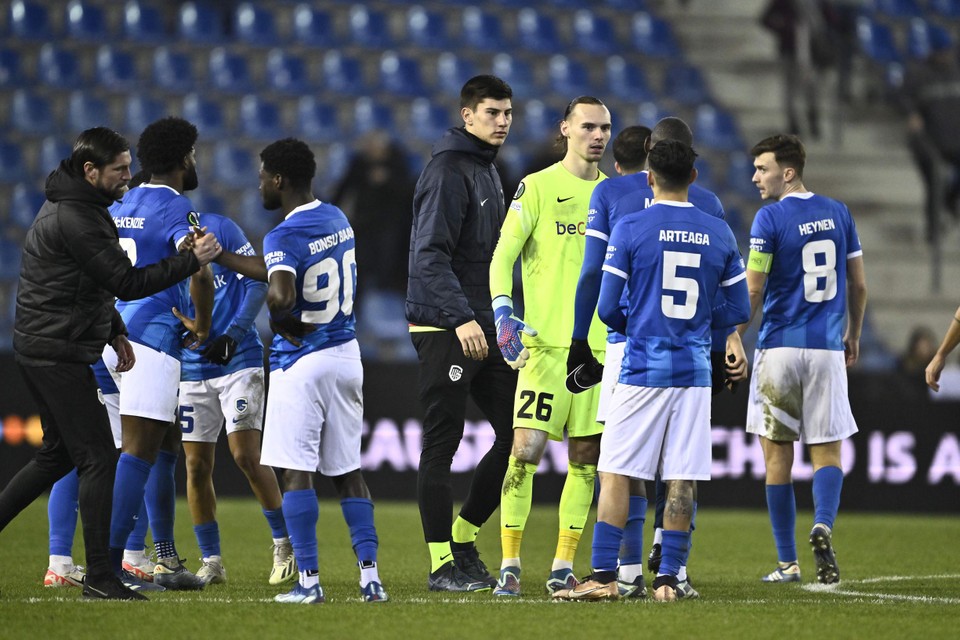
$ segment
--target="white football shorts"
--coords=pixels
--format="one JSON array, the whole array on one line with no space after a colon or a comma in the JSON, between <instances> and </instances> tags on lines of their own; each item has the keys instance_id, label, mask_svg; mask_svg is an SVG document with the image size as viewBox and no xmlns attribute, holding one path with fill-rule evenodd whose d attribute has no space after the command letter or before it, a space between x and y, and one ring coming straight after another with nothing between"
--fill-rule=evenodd
<instances>
[{"instance_id":1,"label":"white football shorts","mask_svg":"<svg viewBox=\"0 0 960 640\"><path fill-rule=\"evenodd\" d=\"M264 375L262 367L251 367L215 378L199 381L180 381L180 423L183 442L196 442L215 443L225 422L227 434L245 430L262 430L263 418Z\"/></svg>"},{"instance_id":2,"label":"white football shorts","mask_svg":"<svg viewBox=\"0 0 960 640\"><path fill-rule=\"evenodd\" d=\"M116 374L117 354L108 344L101 355L120 392L119 411L120 415L136 416L166 422L174 421L177 415L181 362L174 357L138 343L130 341L137 361L130 371Z\"/></svg>"},{"instance_id":3,"label":"white football shorts","mask_svg":"<svg viewBox=\"0 0 960 640\"><path fill-rule=\"evenodd\" d=\"M626 341L606 344L606 354L604 364L596 421L600 423L605 423L615 387L617 386L626 345Z\"/></svg>"},{"instance_id":4,"label":"white football shorts","mask_svg":"<svg viewBox=\"0 0 960 640\"><path fill-rule=\"evenodd\" d=\"M710 480L712 451L710 415L711 387L640 387L618 382L614 391L601 443L598 471L653 481L658 472L664 480Z\"/></svg>"},{"instance_id":5,"label":"white football shorts","mask_svg":"<svg viewBox=\"0 0 960 640\"><path fill-rule=\"evenodd\" d=\"M776 442L792 442L802 438L806 444L818 444L844 440L858 431L849 403L844 351L834 350L779 347L756 350L753 374L751 380L746 423L746 432L759 435Z\"/></svg>"},{"instance_id":6,"label":"white football shorts","mask_svg":"<svg viewBox=\"0 0 960 640\"><path fill-rule=\"evenodd\" d=\"M326 476L337 476L359 469L363 410L362 382L363 372L358 342L352 341L305 355L285 370L272 370L270 376L260 463L275 468L312 472L319 471Z\"/></svg>"}]
</instances>

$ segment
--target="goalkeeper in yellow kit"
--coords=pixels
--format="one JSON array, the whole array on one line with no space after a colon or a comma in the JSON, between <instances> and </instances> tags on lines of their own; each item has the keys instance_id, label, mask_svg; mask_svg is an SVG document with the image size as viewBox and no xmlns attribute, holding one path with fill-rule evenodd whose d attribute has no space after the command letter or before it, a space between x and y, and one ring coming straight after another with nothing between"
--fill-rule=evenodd
<instances>
[{"instance_id":1,"label":"goalkeeper in yellow kit","mask_svg":"<svg viewBox=\"0 0 960 640\"><path fill-rule=\"evenodd\" d=\"M588 208L593 188L606 177L597 167L612 133L610 111L596 97L580 96L567 105L557 142L566 146L563 160L523 179L507 213L489 271L498 343L507 362L520 370L514 405L514 441L501 495L501 539L503 559L495 596L516 596L520 594L520 544L531 506L533 477L549 439L562 440L565 427L568 435L569 467L559 506L559 539L547 587L551 593L578 584L571 567L593 497L602 428L595 420L600 387L575 395L566 389L567 360L574 317L574 298L584 252ZM525 320L514 317L511 297L513 265L521 257ZM589 346L597 360L603 359L606 329L595 315L589 334Z\"/></svg>"}]
</instances>

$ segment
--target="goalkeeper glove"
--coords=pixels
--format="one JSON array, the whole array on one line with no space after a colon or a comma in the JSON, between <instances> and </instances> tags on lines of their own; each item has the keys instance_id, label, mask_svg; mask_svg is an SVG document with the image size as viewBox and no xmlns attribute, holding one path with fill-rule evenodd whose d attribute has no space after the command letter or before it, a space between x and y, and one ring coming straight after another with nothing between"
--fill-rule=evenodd
<instances>
[{"instance_id":1,"label":"goalkeeper glove","mask_svg":"<svg viewBox=\"0 0 960 640\"><path fill-rule=\"evenodd\" d=\"M512 301L506 296L498 296L493 302L498 345L505 360L514 370L524 367L529 356L529 352L522 342L520 332L525 333L530 336L537 336L537 331L513 315Z\"/></svg>"},{"instance_id":2,"label":"goalkeeper glove","mask_svg":"<svg viewBox=\"0 0 960 640\"><path fill-rule=\"evenodd\" d=\"M603 373L603 366L594 356L587 340L573 339L568 353L566 387L571 393L576 394L590 389L601 381Z\"/></svg>"},{"instance_id":3,"label":"goalkeeper glove","mask_svg":"<svg viewBox=\"0 0 960 640\"><path fill-rule=\"evenodd\" d=\"M223 366L228 364L237 351L237 341L227 334L223 334L212 341L204 348L201 354L205 359L212 363Z\"/></svg>"}]
</instances>

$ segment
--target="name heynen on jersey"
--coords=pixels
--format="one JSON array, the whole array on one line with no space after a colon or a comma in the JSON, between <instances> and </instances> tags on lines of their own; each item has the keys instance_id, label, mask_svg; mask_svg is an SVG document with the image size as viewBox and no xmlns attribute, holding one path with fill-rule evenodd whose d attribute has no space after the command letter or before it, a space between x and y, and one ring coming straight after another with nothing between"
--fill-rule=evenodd
<instances>
[{"instance_id":1,"label":"name heynen on jersey","mask_svg":"<svg viewBox=\"0 0 960 640\"><path fill-rule=\"evenodd\" d=\"M828 218L797 225L801 236L808 235L821 231L833 230L836 229L835 223L832 218Z\"/></svg>"},{"instance_id":2,"label":"name heynen on jersey","mask_svg":"<svg viewBox=\"0 0 960 640\"><path fill-rule=\"evenodd\" d=\"M659 242L676 242L703 245L710 245L710 238L709 234L700 232L694 232L682 230L677 230L661 229L659 232Z\"/></svg>"},{"instance_id":3,"label":"name heynen on jersey","mask_svg":"<svg viewBox=\"0 0 960 640\"><path fill-rule=\"evenodd\" d=\"M352 227L347 227L336 232L309 243L309 247L311 255L315 254L328 249L342 242L350 239L354 237L354 233Z\"/></svg>"}]
</instances>

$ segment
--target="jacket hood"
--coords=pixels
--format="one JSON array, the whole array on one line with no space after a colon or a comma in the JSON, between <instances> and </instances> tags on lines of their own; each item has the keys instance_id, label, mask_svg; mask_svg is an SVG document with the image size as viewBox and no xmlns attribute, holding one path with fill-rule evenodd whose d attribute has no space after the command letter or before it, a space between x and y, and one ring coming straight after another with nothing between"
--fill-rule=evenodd
<instances>
[{"instance_id":1,"label":"jacket hood","mask_svg":"<svg viewBox=\"0 0 960 640\"><path fill-rule=\"evenodd\" d=\"M57 202L69 200L85 202L106 208L114 202L113 198L101 192L81 177L75 175L71 169L68 160L62 160L58 168L48 175L45 185L45 193L46 199L52 202Z\"/></svg>"},{"instance_id":2,"label":"jacket hood","mask_svg":"<svg viewBox=\"0 0 960 640\"><path fill-rule=\"evenodd\" d=\"M496 157L499 148L485 143L478 138L466 132L464 127L454 127L447 130L443 136L433 147L432 155L436 156L444 152L453 151L470 154L487 163L493 163Z\"/></svg>"}]
</instances>

